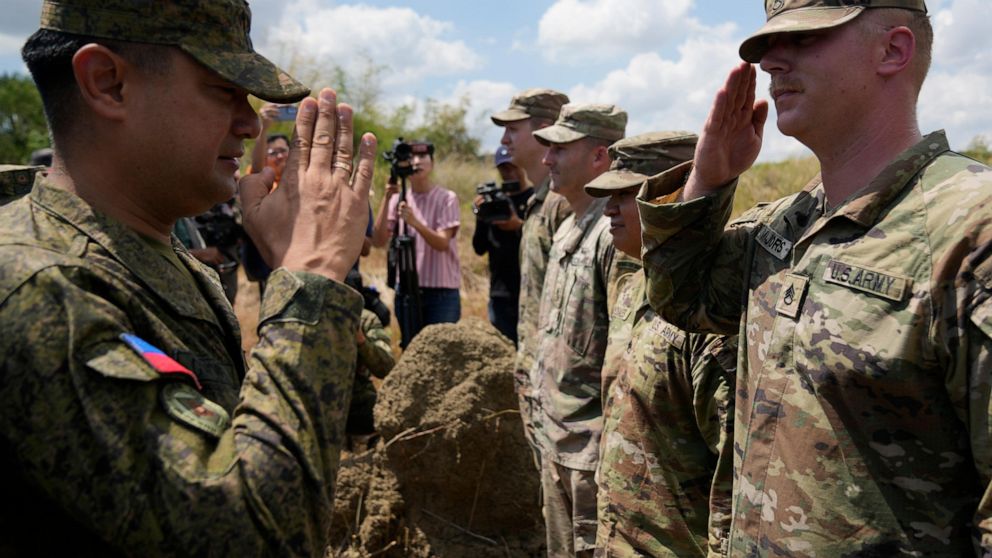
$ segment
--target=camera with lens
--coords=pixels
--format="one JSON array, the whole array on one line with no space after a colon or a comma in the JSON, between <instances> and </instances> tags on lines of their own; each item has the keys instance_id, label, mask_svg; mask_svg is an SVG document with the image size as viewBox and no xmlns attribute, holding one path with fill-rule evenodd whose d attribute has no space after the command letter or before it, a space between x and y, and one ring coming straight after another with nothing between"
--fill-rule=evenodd
<instances>
[{"instance_id":1,"label":"camera with lens","mask_svg":"<svg viewBox=\"0 0 992 558\"><path fill-rule=\"evenodd\" d=\"M519 190L519 182L505 182L501 187L494 182L487 182L476 187L476 193L483 198L481 203L472 209L479 220L486 223L507 220L513 215L512 201L506 192L514 192Z\"/></svg>"},{"instance_id":2,"label":"camera with lens","mask_svg":"<svg viewBox=\"0 0 992 558\"><path fill-rule=\"evenodd\" d=\"M407 143L400 136L394 143L391 150L383 153L383 158L391 163L391 180L398 178L405 178L414 174L415 170L412 165L413 149L411 145Z\"/></svg>"}]
</instances>

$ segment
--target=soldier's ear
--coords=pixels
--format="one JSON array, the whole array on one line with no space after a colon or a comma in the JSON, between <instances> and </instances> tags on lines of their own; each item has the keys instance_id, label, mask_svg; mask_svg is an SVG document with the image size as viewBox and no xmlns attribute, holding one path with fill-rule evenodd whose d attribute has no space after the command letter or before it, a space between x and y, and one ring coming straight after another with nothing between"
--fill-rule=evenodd
<instances>
[{"instance_id":1,"label":"soldier's ear","mask_svg":"<svg viewBox=\"0 0 992 558\"><path fill-rule=\"evenodd\" d=\"M72 58L72 68L83 103L98 116L117 121L123 120L126 114L124 89L131 72L130 66L121 56L102 45L91 43L79 49Z\"/></svg>"},{"instance_id":2,"label":"soldier's ear","mask_svg":"<svg viewBox=\"0 0 992 558\"><path fill-rule=\"evenodd\" d=\"M882 51L877 70L880 76L889 77L900 73L909 67L915 54L916 46L915 37L911 30L903 26L897 26L887 31L883 36L881 45Z\"/></svg>"}]
</instances>

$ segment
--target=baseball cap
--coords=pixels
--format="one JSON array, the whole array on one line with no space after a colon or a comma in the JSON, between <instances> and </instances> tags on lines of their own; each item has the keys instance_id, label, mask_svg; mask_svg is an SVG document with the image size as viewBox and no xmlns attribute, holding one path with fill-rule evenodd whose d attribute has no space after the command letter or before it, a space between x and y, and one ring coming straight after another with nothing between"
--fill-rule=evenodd
<instances>
[{"instance_id":1,"label":"baseball cap","mask_svg":"<svg viewBox=\"0 0 992 558\"><path fill-rule=\"evenodd\" d=\"M503 164L510 163L512 158L507 147L502 145L495 151L494 162L494 166L498 167Z\"/></svg>"},{"instance_id":2,"label":"baseball cap","mask_svg":"<svg viewBox=\"0 0 992 558\"><path fill-rule=\"evenodd\" d=\"M753 63L759 63L767 48L768 37L773 34L808 31L836 27L854 19L866 9L875 8L897 8L924 12L928 12L924 0L764 0L767 20L765 25L741 44L739 54L743 60Z\"/></svg>"},{"instance_id":3,"label":"baseball cap","mask_svg":"<svg viewBox=\"0 0 992 558\"><path fill-rule=\"evenodd\" d=\"M591 137L613 141L623 138L627 121L627 113L614 105L606 104L570 104L563 105L559 116L554 125L532 132L538 141L543 144L555 143L559 144L568 143L587 137Z\"/></svg>"},{"instance_id":4,"label":"baseball cap","mask_svg":"<svg viewBox=\"0 0 992 558\"><path fill-rule=\"evenodd\" d=\"M610 169L597 177L585 186L585 192L594 197L608 197L615 191L640 186L650 177L666 171L679 164L692 159L698 138L694 133L682 131L663 131L643 134L620 140L609 147L609 154L612 160Z\"/></svg>"},{"instance_id":5,"label":"baseball cap","mask_svg":"<svg viewBox=\"0 0 992 558\"><path fill-rule=\"evenodd\" d=\"M569 98L563 93L551 89L541 88L531 88L523 91L515 95L511 100L510 106L505 110L492 115L491 119L498 126L504 126L510 122L520 121L533 117L539 117L554 120L558 118L561 107L569 102Z\"/></svg>"},{"instance_id":6,"label":"baseball cap","mask_svg":"<svg viewBox=\"0 0 992 558\"><path fill-rule=\"evenodd\" d=\"M309 94L310 90L254 50L249 35L251 19L250 9L244 0L185 0L181 1L87 0L45 0L42 9L40 28L49 30L119 41L175 46L225 79L264 100L279 103L296 102Z\"/></svg>"}]
</instances>

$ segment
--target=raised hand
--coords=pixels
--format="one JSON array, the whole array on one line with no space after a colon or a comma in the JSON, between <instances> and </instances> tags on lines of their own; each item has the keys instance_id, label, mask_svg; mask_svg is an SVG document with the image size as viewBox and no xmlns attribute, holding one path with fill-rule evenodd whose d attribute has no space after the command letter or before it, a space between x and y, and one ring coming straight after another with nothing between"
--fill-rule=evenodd
<instances>
[{"instance_id":1,"label":"raised hand","mask_svg":"<svg viewBox=\"0 0 992 558\"><path fill-rule=\"evenodd\" d=\"M768 112L767 100L755 100L756 73L754 66L745 62L740 64L731 71L723 88L718 92L697 144L693 168L682 196L685 201L706 195L727 185L751 166L757 157L761 147L764 125Z\"/></svg>"},{"instance_id":2,"label":"raised hand","mask_svg":"<svg viewBox=\"0 0 992 558\"><path fill-rule=\"evenodd\" d=\"M337 106L335 91L323 88L317 100L306 98L300 105L288 159L278 188L269 193L275 175L269 170L243 178L240 184L240 193L244 214L244 226L269 266L320 274L341 281L360 256L368 218L368 198L373 174L376 139L373 134L365 134L360 142L357 172L353 173L353 116L351 107L345 104Z\"/></svg>"}]
</instances>

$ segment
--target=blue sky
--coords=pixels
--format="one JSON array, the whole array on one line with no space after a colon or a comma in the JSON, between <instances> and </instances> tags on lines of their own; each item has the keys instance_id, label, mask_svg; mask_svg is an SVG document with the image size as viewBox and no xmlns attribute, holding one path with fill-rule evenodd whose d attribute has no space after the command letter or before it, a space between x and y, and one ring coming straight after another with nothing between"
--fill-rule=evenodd
<instances>
[{"instance_id":1,"label":"blue sky","mask_svg":"<svg viewBox=\"0 0 992 558\"><path fill-rule=\"evenodd\" d=\"M568 0L471 2L448 0L368 0L360 3L326 0L257 0L250 2L254 15L252 36L258 50L282 64L293 66L291 53L358 73L371 61L382 68L382 102L392 106L411 102L421 107L426 99L455 102L466 96L471 100L467 123L488 150L497 146L499 131L489 123L488 115L505 107L514 92L529 87L551 87L568 93L574 102L613 102L629 112L628 135L663 129L698 129L725 74L737 61L737 45L765 21L761 0ZM992 135L992 37L985 24L989 0L930 0L928 4L937 35L933 68L921 96L919 116L924 132L946 127L953 147L963 148L977 135ZM5 16L0 22L0 72L25 72L17 52L25 37L36 28L41 3L37 0L6 0ZM760 160L775 160L806 153L802 145L778 133L771 119ZM759 96L767 87L767 78L759 77Z\"/></svg>"}]
</instances>

